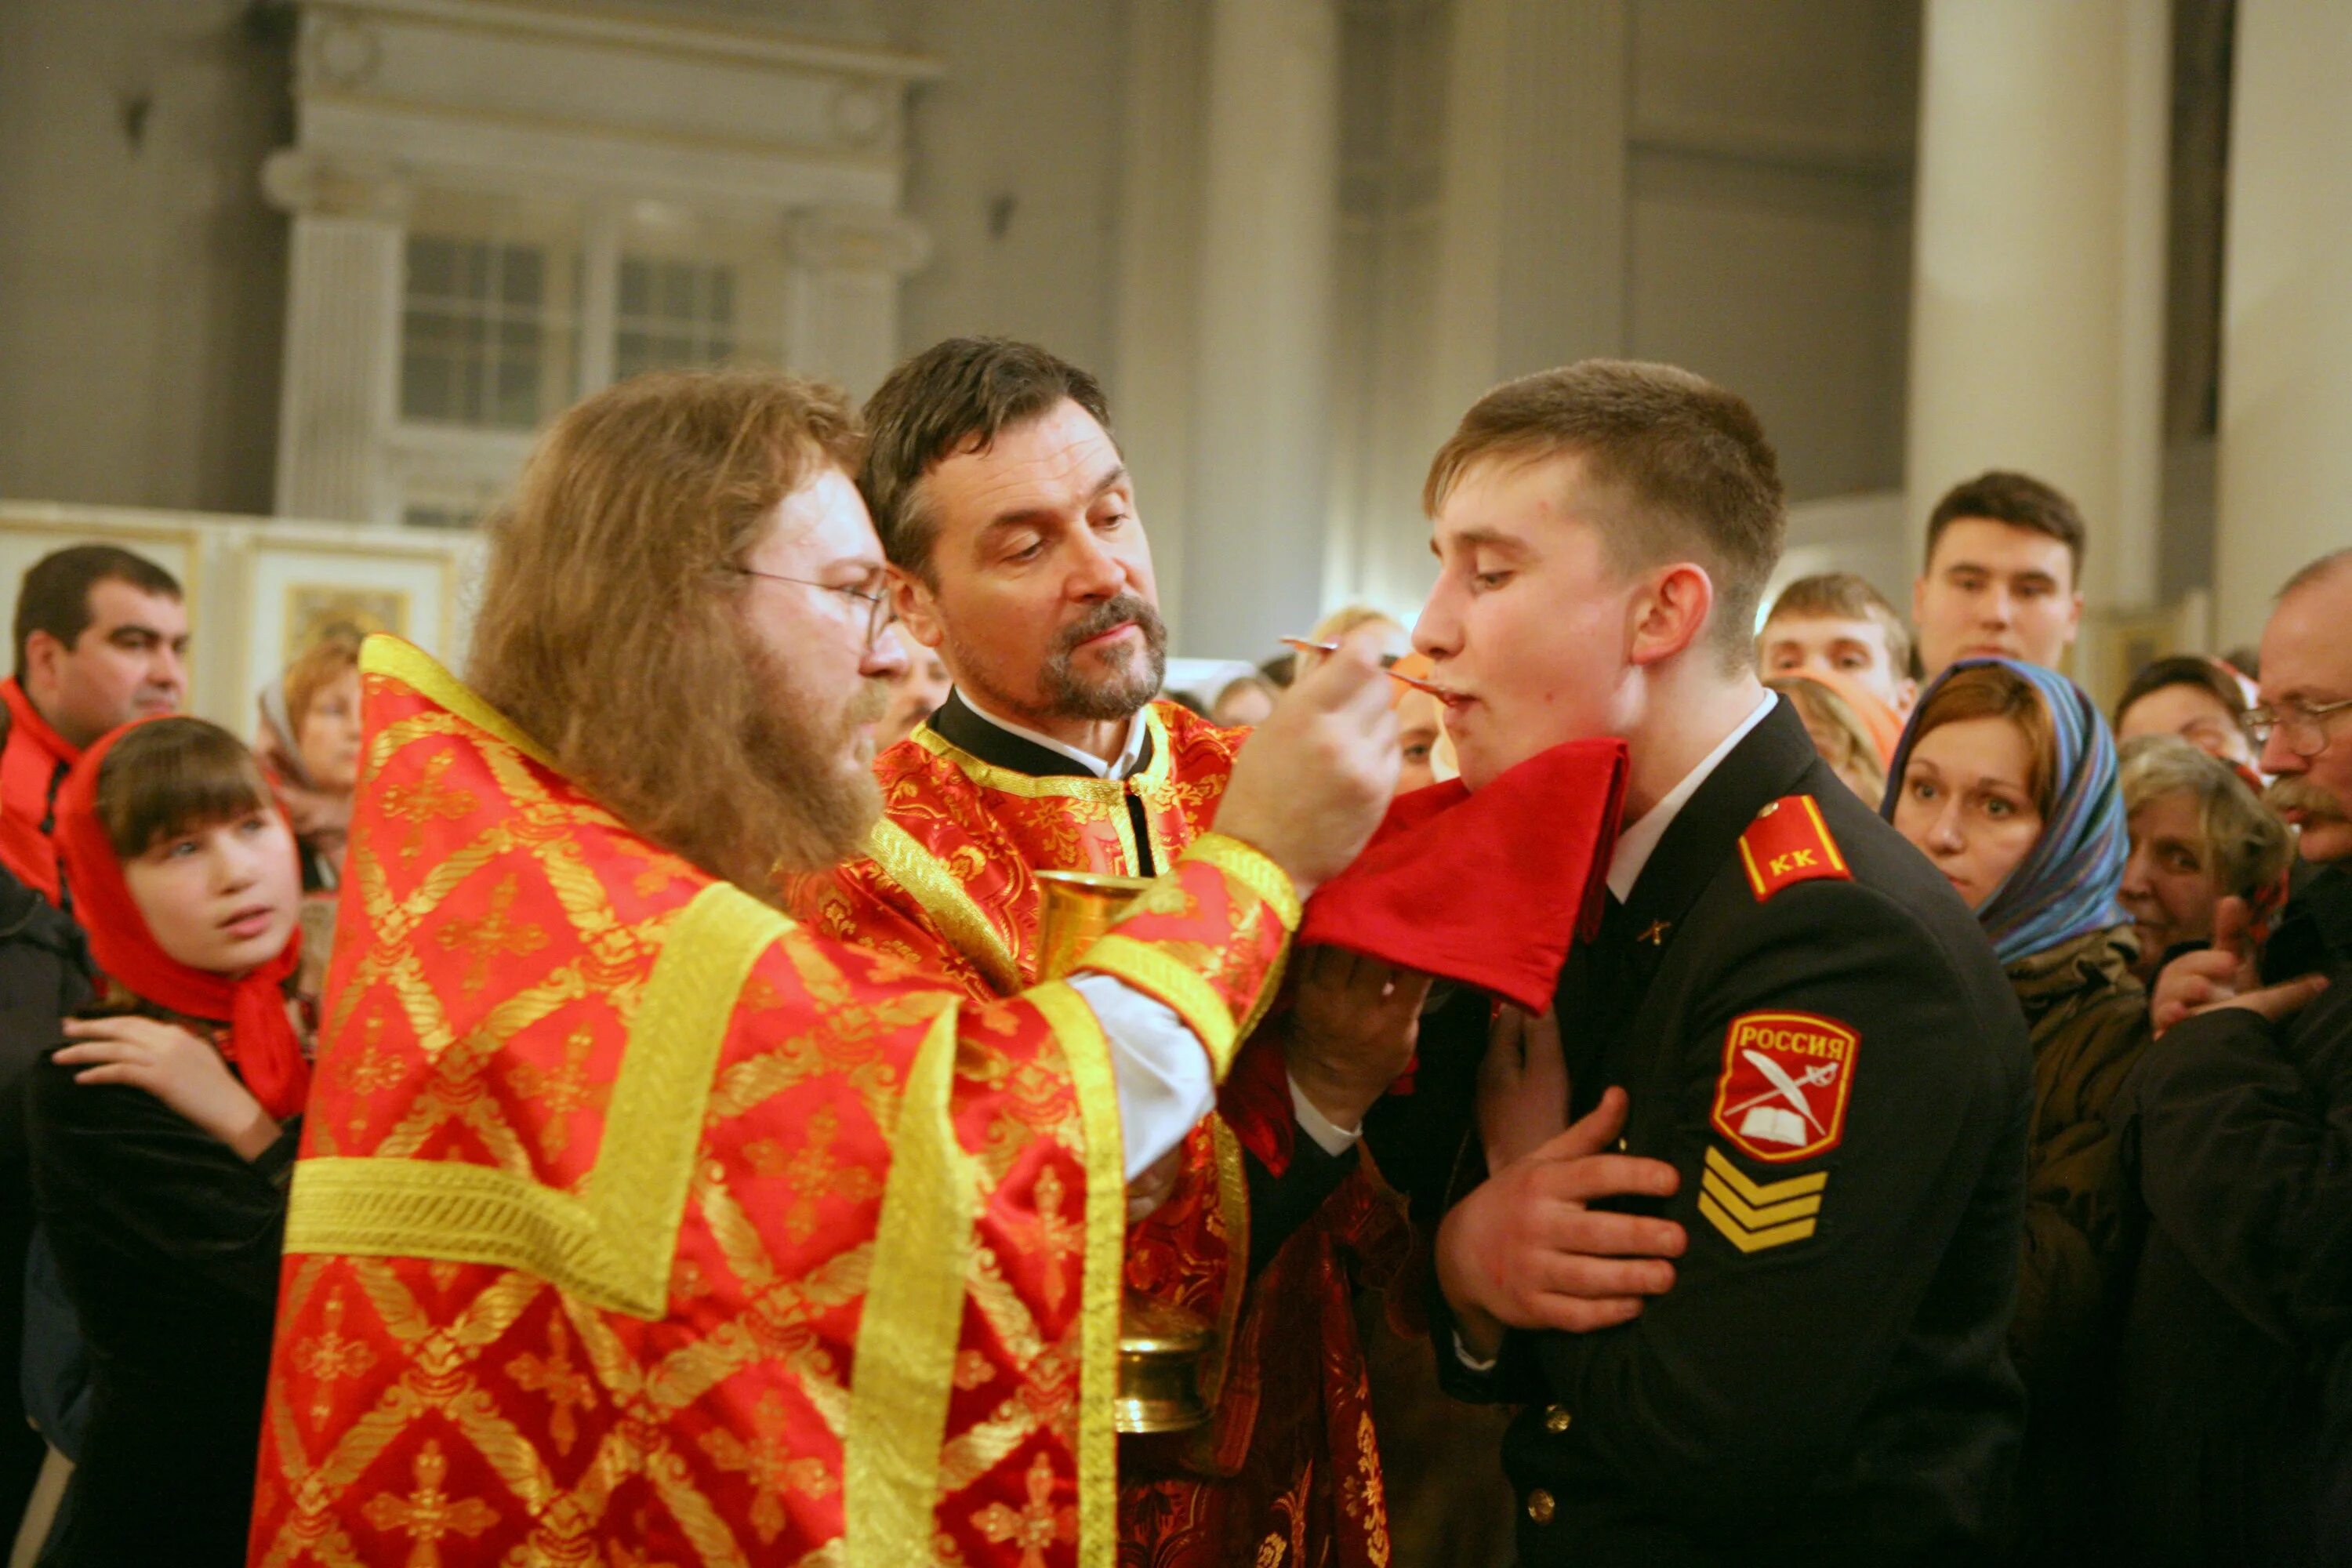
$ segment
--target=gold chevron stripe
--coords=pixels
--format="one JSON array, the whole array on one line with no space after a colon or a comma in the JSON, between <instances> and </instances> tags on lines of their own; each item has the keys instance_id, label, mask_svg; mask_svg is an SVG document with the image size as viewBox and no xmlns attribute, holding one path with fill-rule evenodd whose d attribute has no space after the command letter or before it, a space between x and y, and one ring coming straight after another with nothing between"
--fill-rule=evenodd
<instances>
[{"instance_id":1,"label":"gold chevron stripe","mask_svg":"<svg viewBox=\"0 0 2352 1568\"><path fill-rule=\"evenodd\" d=\"M1710 1192L1703 1190L1698 1201L1699 1211L1733 1246L1744 1253L1751 1253L1809 1237L1815 1232L1816 1221L1811 1217L1755 1233L1743 1228L1717 1204Z\"/></svg>"},{"instance_id":2,"label":"gold chevron stripe","mask_svg":"<svg viewBox=\"0 0 2352 1568\"><path fill-rule=\"evenodd\" d=\"M1759 1184L1744 1174L1712 1143L1706 1149L1706 1171L1722 1179L1733 1193L1750 1205L1761 1208L1822 1191L1826 1185L1827 1173L1822 1172L1768 1184Z\"/></svg>"},{"instance_id":3,"label":"gold chevron stripe","mask_svg":"<svg viewBox=\"0 0 2352 1568\"><path fill-rule=\"evenodd\" d=\"M1714 1199L1736 1222L1752 1232L1817 1215L1822 1204L1820 1193L1778 1204L1758 1207L1742 1201L1727 1182L1720 1181L1712 1170L1703 1175L1702 1194Z\"/></svg>"}]
</instances>

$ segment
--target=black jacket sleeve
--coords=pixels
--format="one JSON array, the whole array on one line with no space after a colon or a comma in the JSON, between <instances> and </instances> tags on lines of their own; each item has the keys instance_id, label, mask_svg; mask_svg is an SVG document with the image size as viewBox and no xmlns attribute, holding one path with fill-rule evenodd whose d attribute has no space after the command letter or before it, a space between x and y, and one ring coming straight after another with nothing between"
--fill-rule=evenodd
<instances>
[{"instance_id":1,"label":"black jacket sleeve","mask_svg":"<svg viewBox=\"0 0 2352 1568\"><path fill-rule=\"evenodd\" d=\"M2279 1026L2245 1009L2220 1009L2182 1021L2148 1047L2120 1097L2137 1163L2139 1190L2150 1215L2204 1279L2249 1321L2285 1343L2342 1334L2352 1323L2352 974L2338 969L2332 987L2294 1019Z\"/></svg>"},{"instance_id":2,"label":"black jacket sleeve","mask_svg":"<svg viewBox=\"0 0 2352 1568\"><path fill-rule=\"evenodd\" d=\"M1570 1473L1690 1519L1727 1521L1799 1494L1823 1462L1850 1448L1873 1395L1889 1384L1891 1363L1977 1202L1990 1164L2011 1160L1998 1237L1979 1241L1996 1333L2013 1297L2028 1090L2020 1018L2013 1061L1983 1045L1988 1037L1930 929L1887 895L1850 882L1818 881L1780 893L1711 958L1669 1049L1671 1108L1636 1106L1633 1115L1654 1131L1629 1150L1675 1163L1682 1184L1661 1211L1689 1233L1674 1287L1626 1326L1588 1334L1512 1334L1500 1373L1510 1398L1531 1393L1509 1386L1531 1365L1546 1397L1574 1413L1564 1457ZM1841 1141L1817 1155L1787 1163L1752 1161L1709 1122L1733 1020L1755 1012L1797 1012L1832 1020L1857 1032ZM1717 1210L1743 1193L1767 1228L1818 1194L1813 1226L1796 1239L1766 1240L1769 1228L1748 1234L1744 1247L1700 1206L1711 1187Z\"/></svg>"},{"instance_id":3,"label":"black jacket sleeve","mask_svg":"<svg viewBox=\"0 0 2352 1568\"><path fill-rule=\"evenodd\" d=\"M269 1308L276 1298L286 1209L286 1192L299 1140L299 1119L287 1124L271 1148L251 1163L143 1090L127 1086L77 1084L72 1069L47 1060L32 1073L29 1123L36 1206L71 1284L91 1269L186 1274L226 1294Z\"/></svg>"}]
</instances>

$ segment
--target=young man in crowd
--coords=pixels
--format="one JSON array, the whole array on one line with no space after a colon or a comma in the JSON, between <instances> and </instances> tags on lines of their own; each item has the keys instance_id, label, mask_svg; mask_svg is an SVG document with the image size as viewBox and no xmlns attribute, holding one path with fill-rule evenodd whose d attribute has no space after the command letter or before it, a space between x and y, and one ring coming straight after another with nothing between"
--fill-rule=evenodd
<instances>
[{"instance_id":1,"label":"young man in crowd","mask_svg":"<svg viewBox=\"0 0 2352 1568\"><path fill-rule=\"evenodd\" d=\"M884 644L886 563L851 478L861 438L838 393L767 372L640 375L559 418L496 529L467 665L470 689L406 645L374 638L364 655L371 745L355 803L346 921L288 1216L278 1335L256 1492L255 1560L277 1563L931 1563L1014 1568L1109 1562L1117 1528L1112 1415L1128 1180L1178 1144L1213 1091L1209 1022L1263 1005L1307 892L1353 858L1385 806L1397 763L1385 679L1361 643L1286 698L1234 769L1217 826L1164 870L1165 906L1130 916L1121 950L1154 961L1141 984L1095 968L1007 999L977 1003L893 956L823 938L770 908L777 868L814 872L861 845L878 814L870 738L898 654Z\"/></svg>"},{"instance_id":2,"label":"young man in crowd","mask_svg":"<svg viewBox=\"0 0 2352 1568\"><path fill-rule=\"evenodd\" d=\"M899 614L913 640L946 661L955 688L925 726L877 763L887 816L863 858L793 889L792 907L820 931L902 954L986 997L1013 994L1038 981L1042 868L1150 877L1166 869L1220 813L1242 732L1218 729L1174 702L1156 702L1165 656L1149 543L1099 384L1085 372L1029 344L979 338L946 340L898 368L866 406L871 443L862 483L891 567ZM1334 1243L1402 1237L1400 1221L1355 1170L1359 1123L1388 1079L1333 1074L1324 1041L1294 1028L1286 1038L1297 1135L1278 1173L1213 1115L1187 1138L1171 1195L1129 1236L1129 1287L1206 1318L1218 1337L1203 1391L1216 1411L1199 1441L1131 1447L1123 1469L1122 1535L1156 1564L1253 1562L1270 1540L1347 1563L1378 1562L1387 1540L1358 1349ZM1383 966L1368 962L1334 968L1359 977L1333 998L1345 1015L1386 1028L1401 1071L1419 985L1405 982L1382 1001ZM1309 963L1300 1016L1314 1016L1320 965ZM1240 1048L1234 1019L1221 1019L1226 1052Z\"/></svg>"},{"instance_id":3,"label":"young man in crowd","mask_svg":"<svg viewBox=\"0 0 2352 1568\"><path fill-rule=\"evenodd\" d=\"M2029 1064L2015 1002L1973 918L1946 880L1827 771L1794 713L1759 688L1751 633L1786 525L1775 456L1743 401L1671 367L1591 361L1504 384L1475 405L1435 459L1425 493L1441 572L1414 633L1452 699L1447 721L1471 788L1563 740L1621 736L1631 763L1600 939L1570 954L1550 1016L1503 1020L1487 1049L1477 1116L1486 1173L1446 1215L1437 1237L1440 1371L1464 1396L1523 1405L1502 1455L1520 1502L1521 1563L1989 1562L1998 1554L2023 1398L2003 1345L2017 1276ZM1477 1048L1430 1024L1422 1059Z\"/></svg>"},{"instance_id":4,"label":"young man in crowd","mask_svg":"<svg viewBox=\"0 0 2352 1568\"><path fill-rule=\"evenodd\" d=\"M2295 1565L2352 1562L2352 550L2318 560L2292 577L2277 598L2261 640L2261 705L2248 718L2262 744L2258 765L2277 777L2266 798L2301 830L2301 854L2313 868L2259 954L2246 939L2243 907L2217 915L2214 948L2174 961L2158 982L2158 1024L2195 1006L2149 1047L2119 1098L2120 1134L2132 1157L2148 1223L2122 1348L2123 1505L2132 1561L2152 1564L2253 1563Z\"/></svg>"},{"instance_id":5,"label":"young man in crowd","mask_svg":"<svg viewBox=\"0 0 2352 1568\"><path fill-rule=\"evenodd\" d=\"M1910 675L1914 646L1910 633L1893 605L1859 574L1840 572L1817 574L1791 581L1775 600L1757 641L1759 663L1765 677L1827 671L1853 681L1884 701L1898 716L1907 715L1916 698L1919 685Z\"/></svg>"},{"instance_id":6,"label":"young man in crowd","mask_svg":"<svg viewBox=\"0 0 2352 1568\"><path fill-rule=\"evenodd\" d=\"M1913 610L1923 679L1931 680L1954 660L1993 654L2058 669L2078 632L2083 606L2080 581L2085 542L2084 523L2074 503L2053 488L2025 474L1994 470L1956 486L1938 501L1928 520L1925 571L1914 584Z\"/></svg>"},{"instance_id":7,"label":"young man in crowd","mask_svg":"<svg viewBox=\"0 0 2352 1568\"><path fill-rule=\"evenodd\" d=\"M5 748L0 748L0 864L54 905L70 907L51 839L56 790L85 747L131 718L178 710L185 697L188 624L180 584L169 573L142 556L113 546L81 544L50 553L27 569L20 587L14 628L15 672L0 688L6 710Z\"/></svg>"}]
</instances>

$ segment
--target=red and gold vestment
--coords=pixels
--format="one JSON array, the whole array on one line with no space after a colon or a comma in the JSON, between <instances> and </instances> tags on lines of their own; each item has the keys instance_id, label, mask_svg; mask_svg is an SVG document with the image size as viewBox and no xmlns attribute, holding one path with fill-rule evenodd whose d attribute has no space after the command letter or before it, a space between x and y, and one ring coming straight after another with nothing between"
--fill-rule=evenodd
<instances>
[{"instance_id":1,"label":"red and gold vestment","mask_svg":"<svg viewBox=\"0 0 2352 1568\"><path fill-rule=\"evenodd\" d=\"M1193 1308L1217 1331L1203 1389L1215 1412L1210 1424L1185 1436L1127 1440L1122 1451L1120 1561L1155 1568L1208 1568L1234 1563L1386 1564L1387 1522L1362 1357L1350 1305L1349 1259L1383 1274L1402 1254L1406 1236L1398 1201L1364 1163L1269 1262L1256 1282L1246 1279L1251 1215L1243 1147L1223 1115L1211 1115L1191 1133L1177 1193L1129 1235L1126 1281L1134 1291ZM887 810L864 858L792 885L788 905L813 928L950 974L975 999L1013 994L1035 979L1041 903L1034 871L1058 868L1128 876L1171 863L1209 827L1245 731L1218 729L1175 703L1147 707L1149 761L1128 780L1034 775L984 761L926 725L877 760ZM1139 982L1152 970L1150 956L1116 953L1102 966ZM1138 833L1149 836L1149 860L1139 854Z\"/></svg>"},{"instance_id":2,"label":"red and gold vestment","mask_svg":"<svg viewBox=\"0 0 2352 1568\"><path fill-rule=\"evenodd\" d=\"M1114 1389L1125 1194L1115 1087L1100 1026L1066 984L978 1003L893 956L830 941L640 837L561 775L530 742L414 648L378 637L363 656L367 742L318 1072L292 1192L250 1560L257 1564L835 1564L1108 1565L1115 1552ZM1138 986L1192 1016L1247 1016L1261 1005L1298 912L1287 879L1242 844L1198 842L1122 926L1122 947L1159 961Z\"/></svg>"}]
</instances>

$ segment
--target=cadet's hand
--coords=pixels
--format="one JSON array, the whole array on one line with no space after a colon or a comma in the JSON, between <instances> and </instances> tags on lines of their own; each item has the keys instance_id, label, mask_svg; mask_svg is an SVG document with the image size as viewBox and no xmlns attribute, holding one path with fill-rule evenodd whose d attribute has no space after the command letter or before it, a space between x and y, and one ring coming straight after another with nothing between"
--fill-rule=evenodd
<instances>
[{"instance_id":1,"label":"cadet's hand","mask_svg":"<svg viewBox=\"0 0 2352 1568\"><path fill-rule=\"evenodd\" d=\"M1612 1088L1595 1110L1545 1145L1491 1176L1443 1221L1436 1246L1437 1278L1472 1354L1494 1355L1507 1327L1589 1331L1627 1322L1643 1310L1642 1298L1671 1289L1675 1271L1666 1258L1679 1256L1687 1244L1684 1228L1672 1221L1588 1209L1592 1199L1626 1194L1668 1196L1678 1188L1678 1172L1657 1160L1599 1152L1615 1140L1626 1119L1627 1100L1622 1089Z\"/></svg>"},{"instance_id":2,"label":"cadet's hand","mask_svg":"<svg viewBox=\"0 0 2352 1568\"><path fill-rule=\"evenodd\" d=\"M144 1090L248 1161L257 1158L277 1137L280 1128L236 1078L211 1044L183 1028L151 1018L125 1016L89 1020L67 1020L63 1031L75 1043L54 1053L57 1063L82 1068L74 1075L77 1084L123 1084Z\"/></svg>"},{"instance_id":3,"label":"cadet's hand","mask_svg":"<svg viewBox=\"0 0 2352 1568\"><path fill-rule=\"evenodd\" d=\"M1337 947L1318 946L1304 949L1298 956L1293 1008L1285 1039L1286 1061L1292 1081L1324 1117L1341 1129L1352 1130L1409 1064L1417 1037L1420 1009L1431 985L1431 977Z\"/></svg>"},{"instance_id":4,"label":"cadet's hand","mask_svg":"<svg viewBox=\"0 0 2352 1568\"><path fill-rule=\"evenodd\" d=\"M1259 849L1289 874L1301 899L1352 861L1377 826L1393 793L1399 766L1395 719L1379 658L1380 632L1368 627L1342 640L1341 649L1286 691L1240 752L1215 817L1214 827Z\"/></svg>"},{"instance_id":5,"label":"cadet's hand","mask_svg":"<svg viewBox=\"0 0 2352 1568\"><path fill-rule=\"evenodd\" d=\"M2215 905L2213 941L2207 950L2183 954L2161 970L2151 1000L2152 1031L2159 1036L2187 1017L2225 1007L2242 1008L2275 1022L2293 1015L2327 987L2326 978L2315 973L2266 987L2261 985L2257 955L2251 935L2251 909L2244 899L2230 896Z\"/></svg>"},{"instance_id":6,"label":"cadet's hand","mask_svg":"<svg viewBox=\"0 0 2352 1568\"><path fill-rule=\"evenodd\" d=\"M1550 1009L1534 1017L1514 1005L1503 1005L1496 1012L1476 1081L1476 1118L1489 1173L1497 1172L1557 1137L1565 1130L1570 1087L1557 1018Z\"/></svg>"}]
</instances>

